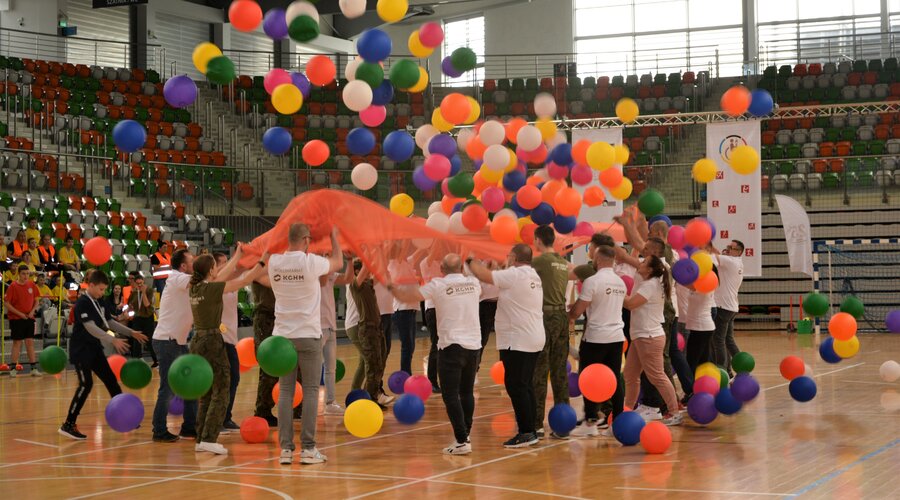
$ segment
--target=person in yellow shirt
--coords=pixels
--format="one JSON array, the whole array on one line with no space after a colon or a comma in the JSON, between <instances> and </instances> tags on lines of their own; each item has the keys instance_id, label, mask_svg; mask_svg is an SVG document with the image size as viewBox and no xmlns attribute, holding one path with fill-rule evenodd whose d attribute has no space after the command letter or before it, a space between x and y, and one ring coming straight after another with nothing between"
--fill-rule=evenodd
<instances>
[{"instance_id":1,"label":"person in yellow shirt","mask_svg":"<svg viewBox=\"0 0 900 500\"><path fill-rule=\"evenodd\" d=\"M36 218L33 217L28 219L28 226L25 231L26 236L26 240L34 240L37 247L37 242L41 241L41 236L38 227L38 222Z\"/></svg>"},{"instance_id":2,"label":"person in yellow shirt","mask_svg":"<svg viewBox=\"0 0 900 500\"><path fill-rule=\"evenodd\" d=\"M64 270L69 271L80 271L81 262L77 253L74 247L74 241L72 237L67 237L65 241L65 247L60 249L58 259Z\"/></svg>"},{"instance_id":3,"label":"person in yellow shirt","mask_svg":"<svg viewBox=\"0 0 900 500\"><path fill-rule=\"evenodd\" d=\"M39 268L43 269L43 265L41 263L38 247L38 240L34 239L29 239L27 252L23 253L22 261L32 265L35 268ZM28 259L31 259L26 261L26 253Z\"/></svg>"},{"instance_id":4,"label":"person in yellow shirt","mask_svg":"<svg viewBox=\"0 0 900 500\"><path fill-rule=\"evenodd\" d=\"M40 298L49 300L54 302L58 297L54 290L50 288L47 284L46 279L46 275L42 273L37 273L35 285L36 284L40 293Z\"/></svg>"},{"instance_id":5,"label":"person in yellow shirt","mask_svg":"<svg viewBox=\"0 0 900 500\"><path fill-rule=\"evenodd\" d=\"M4 280L7 284L11 283L17 280L18 274L18 268L21 266L27 266L33 277L35 272L35 268L33 264L31 264L31 259L28 251L26 250L22 255L22 259L20 263L14 266L10 266L10 269L5 272L3 276Z\"/></svg>"}]
</instances>

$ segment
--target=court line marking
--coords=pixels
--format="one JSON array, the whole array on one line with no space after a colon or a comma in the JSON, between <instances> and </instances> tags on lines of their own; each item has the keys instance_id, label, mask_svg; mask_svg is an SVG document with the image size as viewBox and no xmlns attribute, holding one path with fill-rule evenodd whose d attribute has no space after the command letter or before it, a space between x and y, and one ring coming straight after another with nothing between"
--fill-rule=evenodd
<instances>
[{"instance_id":1,"label":"court line marking","mask_svg":"<svg viewBox=\"0 0 900 500\"><path fill-rule=\"evenodd\" d=\"M65 458L69 458L103 451L107 451L124 448L144 445L152 443L152 441L143 441L145 442L134 443L106 448L100 448L72 454L50 457L12 464L1 465L0 468L4 468L17 466L26 465Z\"/></svg>"},{"instance_id":2,"label":"court line marking","mask_svg":"<svg viewBox=\"0 0 900 500\"><path fill-rule=\"evenodd\" d=\"M679 463L681 460L670 460L666 461L661 461L639 462L626 462L612 463L608 463L588 464L591 466L608 466L631 465L647 465L667 463Z\"/></svg>"},{"instance_id":3,"label":"court line marking","mask_svg":"<svg viewBox=\"0 0 900 500\"><path fill-rule=\"evenodd\" d=\"M679 489L659 488L637 487L620 487L613 487L617 490L644 491L664 492L683 493L696 493L707 494L730 495L774 496L779 497L790 497L793 495L789 493L775 493L757 492L735 491L706 490L692 489Z\"/></svg>"},{"instance_id":4,"label":"court line marking","mask_svg":"<svg viewBox=\"0 0 900 500\"><path fill-rule=\"evenodd\" d=\"M579 500L588 500L583 497L571 496L554 493L539 491L519 489L515 488L491 485L477 483L473 483L439 480L428 480L427 482L440 484L459 485L480 488L495 489L505 491L528 494L532 495L547 496L558 498L563 498Z\"/></svg>"},{"instance_id":5,"label":"court line marking","mask_svg":"<svg viewBox=\"0 0 900 500\"><path fill-rule=\"evenodd\" d=\"M292 496L288 495L284 492L263 486L229 481L210 479L188 478L171 478L176 480L214 483L235 485L241 487L246 487L269 492L285 500L294 500ZM0 479L0 482L33 481L56 480L89 479L123 479L121 476L81 476L76 478L68 477L21 478L9 479ZM125 479L157 479L159 476L131 476Z\"/></svg>"},{"instance_id":6,"label":"court line marking","mask_svg":"<svg viewBox=\"0 0 900 500\"><path fill-rule=\"evenodd\" d=\"M896 387L898 383L891 383L880 381L881 382L871 381L846 380L846 379L841 382L852 383L870 385L883 385Z\"/></svg>"},{"instance_id":7,"label":"court line marking","mask_svg":"<svg viewBox=\"0 0 900 500\"><path fill-rule=\"evenodd\" d=\"M823 476L790 495L792 497L796 497L802 495L811 491L839 476L851 469L883 453L900 444L900 439L894 439L894 440L869 453L858 458L852 462Z\"/></svg>"},{"instance_id":8,"label":"court line marking","mask_svg":"<svg viewBox=\"0 0 900 500\"><path fill-rule=\"evenodd\" d=\"M830 371L812 375L812 378L817 378L819 377L836 373L857 367L866 364L865 362L861 362L856 364L844 367ZM783 387L790 385L790 382L784 383L762 389L762 393L772 389Z\"/></svg>"},{"instance_id":9,"label":"court line marking","mask_svg":"<svg viewBox=\"0 0 900 500\"><path fill-rule=\"evenodd\" d=\"M61 446L44 443L33 441L15 438L14 441L16 441L34 445L52 448L56 449L60 449L60 447Z\"/></svg>"},{"instance_id":10,"label":"court line marking","mask_svg":"<svg viewBox=\"0 0 900 500\"><path fill-rule=\"evenodd\" d=\"M90 469L130 471L186 473L196 473L200 472L212 474L233 475L243 475L248 470L253 470L255 476L286 477L308 477L312 475L322 475L322 479L351 479L369 481L386 481L392 479L416 479L386 476L376 477L361 477L370 475L339 472L319 471L308 471L302 474L300 470L290 469L283 469L284 473L276 473L277 469L269 468L265 469L259 468L242 468L242 471L200 471L193 469L185 469L169 468L162 472L159 468L126 466L119 466L63 465L50 465L55 468L72 469ZM167 476L157 476L163 478Z\"/></svg>"}]
</instances>

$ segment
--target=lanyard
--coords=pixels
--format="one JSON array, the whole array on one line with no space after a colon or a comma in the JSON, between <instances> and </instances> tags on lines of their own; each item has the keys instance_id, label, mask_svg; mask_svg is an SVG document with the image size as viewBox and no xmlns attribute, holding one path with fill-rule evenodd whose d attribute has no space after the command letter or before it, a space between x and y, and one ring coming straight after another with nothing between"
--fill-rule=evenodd
<instances>
[{"instance_id":1,"label":"lanyard","mask_svg":"<svg viewBox=\"0 0 900 500\"><path fill-rule=\"evenodd\" d=\"M105 314L96 301L88 293L88 297L93 306L100 317L103 323L103 327L109 332L110 328L108 323L105 318Z\"/></svg>"}]
</instances>

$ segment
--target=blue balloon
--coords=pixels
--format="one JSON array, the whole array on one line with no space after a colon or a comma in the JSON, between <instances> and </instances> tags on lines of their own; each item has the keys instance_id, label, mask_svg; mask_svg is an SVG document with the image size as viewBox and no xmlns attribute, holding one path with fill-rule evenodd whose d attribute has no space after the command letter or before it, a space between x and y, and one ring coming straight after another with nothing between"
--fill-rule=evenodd
<instances>
[{"instance_id":1,"label":"blue balloon","mask_svg":"<svg viewBox=\"0 0 900 500\"><path fill-rule=\"evenodd\" d=\"M357 52L366 62L377 63L386 59L390 56L392 48L392 42L390 36L380 29L374 28L364 31L357 41Z\"/></svg>"},{"instance_id":2,"label":"blue balloon","mask_svg":"<svg viewBox=\"0 0 900 500\"><path fill-rule=\"evenodd\" d=\"M741 410L743 403L735 397L730 389L726 387L721 389L715 397L715 408L721 413L725 415L733 415Z\"/></svg>"},{"instance_id":3,"label":"blue balloon","mask_svg":"<svg viewBox=\"0 0 900 500\"><path fill-rule=\"evenodd\" d=\"M412 394L402 394L393 405L393 412L396 418L400 423L409 425L417 423L421 419L424 414L425 410L424 402L417 396Z\"/></svg>"},{"instance_id":4,"label":"blue balloon","mask_svg":"<svg viewBox=\"0 0 900 500\"><path fill-rule=\"evenodd\" d=\"M551 429L557 434L563 436L568 435L577 424L577 416L575 411L569 404L561 403L553 406L548 415L548 419Z\"/></svg>"},{"instance_id":5,"label":"blue balloon","mask_svg":"<svg viewBox=\"0 0 900 500\"><path fill-rule=\"evenodd\" d=\"M146 141L147 134L145 128L139 123L133 120L123 120L114 126L112 134L114 143L121 152L130 153L137 151L143 147Z\"/></svg>"},{"instance_id":6,"label":"blue balloon","mask_svg":"<svg viewBox=\"0 0 900 500\"><path fill-rule=\"evenodd\" d=\"M531 214L531 210L527 210L523 208L518 204L516 199L516 195L513 195L510 202L510 207L519 217L523 217L527 216Z\"/></svg>"},{"instance_id":7,"label":"blue balloon","mask_svg":"<svg viewBox=\"0 0 900 500\"><path fill-rule=\"evenodd\" d=\"M456 78L460 77L463 73L462 71L458 71L452 64L450 56L448 55L442 60L441 67L443 73L447 76L452 78Z\"/></svg>"},{"instance_id":8,"label":"blue balloon","mask_svg":"<svg viewBox=\"0 0 900 500\"><path fill-rule=\"evenodd\" d=\"M801 376L793 379L789 385L789 391L792 398L799 402L807 402L811 400L816 396L817 388L815 381L811 378L806 376Z\"/></svg>"},{"instance_id":9,"label":"blue balloon","mask_svg":"<svg viewBox=\"0 0 900 500\"><path fill-rule=\"evenodd\" d=\"M550 159L559 166L569 166L573 163L572 150L572 145L566 143L562 143L554 147L550 154Z\"/></svg>"},{"instance_id":10,"label":"blue balloon","mask_svg":"<svg viewBox=\"0 0 900 500\"><path fill-rule=\"evenodd\" d=\"M277 155L282 155L288 152L292 145L292 135L286 128L277 126L269 128L264 134L262 142L264 147L270 154Z\"/></svg>"},{"instance_id":11,"label":"blue balloon","mask_svg":"<svg viewBox=\"0 0 900 500\"><path fill-rule=\"evenodd\" d=\"M375 135L368 129L363 127L359 127L351 130L348 134L346 140L347 147L351 154L364 156L369 154L375 148L376 142Z\"/></svg>"},{"instance_id":12,"label":"blue balloon","mask_svg":"<svg viewBox=\"0 0 900 500\"><path fill-rule=\"evenodd\" d=\"M504 190L515 193L526 184L526 178L525 174L517 170L513 170L505 174L502 179Z\"/></svg>"},{"instance_id":13,"label":"blue balloon","mask_svg":"<svg viewBox=\"0 0 900 500\"><path fill-rule=\"evenodd\" d=\"M672 267L672 271L673 277L677 282L683 286L687 286L696 281L699 276L699 265L691 259L680 259Z\"/></svg>"},{"instance_id":14,"label":"blue balloon","mask_svg":"<svg viewBox=\"0 0 900 500\"><path fill-rule=\"evenodd\" d=\"M373 96L372 105L385 105L391 102L394 96L394 87L388 79L385 79L380 86L373 90Z\"/></svg>"},{"instance_id":15,"label":"blue balloon","mask_svg":"<svg viewBox=\"0 0 900 500\"><path fill-rule=\"evenodd\" d=\"M648 225L651 225L657 221L665 221L668 227L672 227L672 222L670 218L668 216L660 214L660 215L653 216L653 217L648 220Z\"/></svg>"},{"instance_id":16,"label":"blue balloon","mask_svg":"<svg viewBox=\"0 0 900 500\"><path fill-rule=\"evenodd\" d=\"M461 212L463 207L464 202L457 202L454 206L452 210L452 213Z\"/></svg>"},{"instance_id":17,"label":"blue balloon","mask_svg":"<svg viewBox=\"0 0 900 500\"><path fill-rule=\"evenodd\" d=\"M449 158L455 155L457 150L457 145L453 137L448 134L438 134L431 138L427 145L429 153L434 154L439 154Z\"/></svg>"},{"instance_id":18,"label":"blue balloon","mask_svg":"<svg viewBox=\"0 0 900 500\"><path fill-rule=\"evenodd\" d=\"M460 172L462 165L462 161L459 155L454 155L449 157L451 164L451 169L449 177L453 177Z\"/></svg>"},{"instance_id":19,"label":"blue balloon","mask_svg":"<svg viewBox=\"0 0 900 500\"><path fill-rule=\"evenodd\" d=\"M828 337L820 344L819 349L820 357L826 362L831 364L835 364L840 363L842 359L834 350L833 343L834 345L834 337Z\"/></svg>"},{"instance_id":20,"label":"blue balloon","mask_svg":"<svg viewBox=\"0 0 900 500\"><path fill-rule=\"evenodd\" d=\"M404 386L406 379L410 377L410 375L404 371L398 370L391 374L388 380L388 386L390 390L396 394L403 394L405 391Z\"/></svg>"},{"instance_id":21,"label":"blue balloon","mask_svg":"<svg viewBox=\"0 0 900 500\"><path fill-rule=\"evenodd\" d=\"M751 115L758 117L764 116L770 114L774 107L774 102L770 93L764 89L756 89L751 92L751 103L748 109Z\"/></svg>"},{"instance_id":22,"label":"blue balloon","mask_svg":"<svg viewBox=\"0 0 900 500\"><path fill-rule=\"evenodd\" d=\"M371 400L371 397L367 391L363 389L355 389L348 393L345 399L345 406L349 407L354 401L366 399Z\"/></svg>"},{"instance_id":23,"label":"blue balloon","mask_svg":"<svg viewBox=\"0 0 900 500\"><path fill-rule=\"evenodd\" d=\"M553 223L556 216L556 214L552 206L545 202L542 202L532 210L531 216L534 223L540 225L545 225Z\"/></svg>"},{"instance_id":24,"label":"blue balloon","mask_svg":"<svg viewBox=\"0 0 900 500\"><path fill-rule=\"evenodd\" d=\"M414 152L416 146L415 141L411 135L405 131L401 130L397 130L388 134L385 138L383 144L383 150L385 155L395 162L403 162L411 158Z\"/></svg>"},{"instance_id":25,"label":"blue balloon","mask_svg":"<svg viewBox=\"0 0 900 500\"><path fill-rule=\"evenodd\" d=\"M567 234L572 232L575 228L577 224L577 218L574 216L567 216L557 215L554 220L553 226L558 233L563 234Z\"/></svg>"},{"instance_id":26,"label":"blue balloon","mask_svg":"<svg viewBox=\"0 0 900 500\"><path fill-rule=\"evenodd\" d=\"M615 417L614 416L612 427L614 437L625 446L634 446L640 442L640 435L641 431L645 425L645 422L641 416L635 412L631 411L626 411Z\"/></svg>"}]
</instances>

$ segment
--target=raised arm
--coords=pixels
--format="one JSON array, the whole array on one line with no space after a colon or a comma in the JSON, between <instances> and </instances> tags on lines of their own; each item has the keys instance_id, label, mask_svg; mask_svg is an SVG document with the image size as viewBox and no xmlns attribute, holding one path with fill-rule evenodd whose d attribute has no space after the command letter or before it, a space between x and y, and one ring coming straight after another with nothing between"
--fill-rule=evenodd
<instances>
[{"instance_id":1,"label":"raised arm","mask_svg":"<svg viewBox=\"0 0 900 500\"><path fill-rule=\"evenodd\" d=\"M369 271L367 267L363 266L360 271L356 276L355 280L357 285L361 285L371 276L371 272Z\"/></svg>"},{"instance_id":2,"label":"raised arm","mask_svg":"<svg viewBox=\"0 0 900 500\"><path fill-rule=\"evenodd\" d=\"M226 282L223 294L224 293L228 293L235 292L248 285L265 274L265 264L268 260L270 254L266 253L261 258L262 260L253 268L238 278Z\"/></svg>"},{"instance_id":3,"label":"raised arm","mask_svg":"<svg viewBox=\"0 0 900 500\"><path fill-rule=\"evenodd\" d=\"M242 247L243 243L238 243L237 248L232 257L218 272L215 281L227 281L237 269L238 262L242 257Z\"/></svg>"},{"instance_id":4,"label":"raised arm","mask_svg":"<svg viewBox=\"0 0 900 500\"><path fill-rule=\"evenodd\" d=\"M468 263L469 269L473 275L482 282L490 284L494 284L493 276L493 272L486 266L481 262L477 260L469 260Z\"/></svg>"},{"instance_id":5,"label":"raised arm","mask_svg":"<svg viewBox=\"0 0 900 500\"><path fill-rule=\"evenodd\" d=\"M632 311L642 306L647 303L647 299L643 296L639 294L634 294L626 297L623 303L623 306L630 311Z\"/></svg>"},{"instance_id":6,"label":"raised arm","mask_svg":"<svg viewBox=\"0 0 900 500\"><path fill-rule=\"evenodd\" d=\"M343 267L344 259L338 239L338 229L334 227L331 234L331 242L332 248L331 255L328 260L330 265L329 273L334 273L339 271Z\"/></svg>"},{"instance_id":7,"label":"raised arm","mask_svg":"<svg viewBox=\"0 0 900 500\"><path fill-rule=\"evenodd\" d=\"M388 283L386 287L392 294L395 297L402 302L406 303L421 302L425 300L418 287L414 285L407 285L399 286Z\"/></svg>"}]
</instances>

